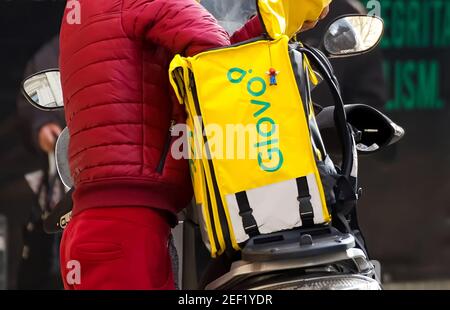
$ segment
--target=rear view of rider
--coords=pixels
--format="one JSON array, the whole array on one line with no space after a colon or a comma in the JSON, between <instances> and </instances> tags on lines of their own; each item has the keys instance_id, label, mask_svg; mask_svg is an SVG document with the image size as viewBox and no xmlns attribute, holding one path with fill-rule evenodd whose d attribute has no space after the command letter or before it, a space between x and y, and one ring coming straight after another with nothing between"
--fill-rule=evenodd
<instances>
[{"instance_id":1,"label":"rear view of rider","mask_svg":"<svg viewBox=\"0 0 450 310\"><path fill-rule=\"evenodd\" d=\"M76 11L71 7L66 8L61 29L60 42L60 64L66 119L70 134L69 161L75 185L73 217L64 234L61 246L61 269L66 289L174 289L174 284L167 244L171 225L176 223L176 214L186 206L192 195L187 161L173 159L170 153L170 125L185 122L184 108L177 103L170 89L167 71L170 61L175 54L192 55L211 48L224 46L260 35L262 31L258 18L253 18L240 30L230 37L209 13L194 0L79 0L80 10ZM78 14L79 23L73 21L74 14Z\"/></svg>"}]
</instances>

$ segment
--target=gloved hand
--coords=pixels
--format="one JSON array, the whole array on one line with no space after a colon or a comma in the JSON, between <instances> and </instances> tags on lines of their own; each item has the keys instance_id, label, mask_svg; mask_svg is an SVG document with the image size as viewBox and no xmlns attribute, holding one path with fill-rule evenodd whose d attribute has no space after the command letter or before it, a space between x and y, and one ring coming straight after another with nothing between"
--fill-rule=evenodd
<instances>
[{"instance_id":1,"label":"gloved hand","mask_svg":"<svg viewBox=\"0 0 450 310\"><path fill-rule=\"evenodd\" d=\"M332 0L260 0L258 4L259 6L259 11L269 36L274 39L275 39L281 35L286 35L291 38L301 31L305 31L312 28L322 19L328 14L330 4Z\"/></svg>"},{"instance_id":2,"label":"gloved hand","mask_svg":"<svg viewBox=\"0 0 450 310\"><path fill-rule=\"evenodd\" d=\"M312 29L313 28L317 25L318 21L319 21L325 18L329 12L329 6L326 6L322 12L318 20L314 21L307 21L304 23L302 29L301 27L301 32Z\"/></svg>"}]
</instances>

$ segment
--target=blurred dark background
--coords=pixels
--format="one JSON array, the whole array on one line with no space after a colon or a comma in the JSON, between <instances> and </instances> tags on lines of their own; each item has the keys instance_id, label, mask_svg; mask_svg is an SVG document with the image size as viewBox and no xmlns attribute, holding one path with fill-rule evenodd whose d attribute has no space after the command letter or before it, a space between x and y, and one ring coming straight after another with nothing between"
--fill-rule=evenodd
<instances>
[{"instance_id":1,"label":"blurred dark background","mask_svg":"<svg viewBox=\"0 0 450 310\"><path fill-rule=\"evenodd\" d=\"M371 158L362 159L361 168L362 174L361 183L365 191L360 206L360 213L373 256L381 260L387 278L396 281L413 280L450 279L450 194L450 140L448 136L450 132L450 90L448 86L450 67L450 37L447 32L450 27L450 1L420 0L381 0L381 15L385 22L386 29L381 46L384 57L384 69L390 94L383 110L408 131L405 137L395 148Z\"/></svg>"},{"instance_id":2,"label":"blurred dark background","mask_svg":"<svg viewBox=\"0 0 450 310\"><path fill-rule=\"evenodd\" d=\"M407 135L399 145L372 157L361 159L361 184L364 190L363 197L359 205L359 213L372 257L381 261L385 279L391 281L412 281L450 279L450 153L450 112L449 105L450 95L448 85L450 66L450 39L442 39L442 44L414 45L407 41L393 44L392 40L402 34L408 38L407 26L413 13L395 13L394 3L419 5L419 9L426 3L435 2L431 0L388 1L382 0L382 16L386 21L386 43L382 45L390 101L382 108L393 119L406 129ZM61 15L66 1L38 0L8 1L2 0L0 4L0 60L2 71L0 75L0 213L8 218L8 288L17 288L17 275L23 249L23 233L32 205L36 199L24 179L24 174L38 169L37 156L25 147L21 133L22 127L17 119L16 100L26 63L38 49L58 32ZM438 36L450 27L450 21L442 17L440 27L428 30ZM442 12L450 10L450 1L440 1Z\"/></svg>"},{"instance_id":3,"label":"blurred dark background","mask_svg":"<svg viewBox=\"0 0 450 310\"><path fill-rule=\"evenodd\" d=\"M39 161L36 154L27 149L23 142L22 127L17 117L16 102L20 85L27 62L40 47L58 32L65 1L54 1L50 0L42 1L22 0L4 1L0 2L0 67L3 71L0 75L0 213L7 217L8 233L7 269L8 288L18 288L18 283L17 279L23 250L23 232L27 223L32 205L36 203L36 198L30 189L24 178L24 174L39 169ZM28 276L33 277L32 273Z\"/></svg>"}]
</instances>

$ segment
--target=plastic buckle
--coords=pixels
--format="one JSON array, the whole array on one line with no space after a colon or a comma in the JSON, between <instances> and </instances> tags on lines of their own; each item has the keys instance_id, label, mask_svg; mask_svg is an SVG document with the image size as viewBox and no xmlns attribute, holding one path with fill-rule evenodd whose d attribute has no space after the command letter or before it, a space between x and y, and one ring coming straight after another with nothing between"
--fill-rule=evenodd
<instances>
[{"instance_id":1,"label":"plastic buckle","mask_svg":"<svg viewBox=\"0 0 450 310\"><path fill-rule=\"evenodd\" d=\"M258 229L257 223L256 222L252 215L253 211L254 210L249 210L242 212L239 213L239 214L242 218L243 222L243 226L244 230L247 233L251 232L252 233L259 234Z\"/></svg>"},{"instance_id":2,"label":"plastic buckle","mask_svg":"<svg viewBox=\"0 0 450 310\"><path fill-rule=\"evenodd\" d=\"M302 197L298 197L297 200L299 201L300 205L300 213L301 217L306 219L310 219L314 218L314 214L313 209L311 202L311 197L309 194L308 196Z\"/></svg>"}]
</instances>

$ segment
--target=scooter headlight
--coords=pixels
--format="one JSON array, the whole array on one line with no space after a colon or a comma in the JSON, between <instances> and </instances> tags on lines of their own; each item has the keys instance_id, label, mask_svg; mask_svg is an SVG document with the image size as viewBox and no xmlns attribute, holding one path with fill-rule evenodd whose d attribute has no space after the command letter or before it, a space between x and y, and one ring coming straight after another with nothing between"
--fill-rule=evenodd
<instances>
[{"instance_id":1,"label":"scooter headlight","mask_svg":"<svg viewBox=\"0 0 450 310\"><path fill-rule=\"evenodd\" d=\"M311 278L305 278L288 281L281 283L272 284L267 286L257 288L255 289L276 290L381 290L380 284L375 280L364 276L356 275L340 275L336 276L330 276Z\"/></svg>"}]
</instances>

